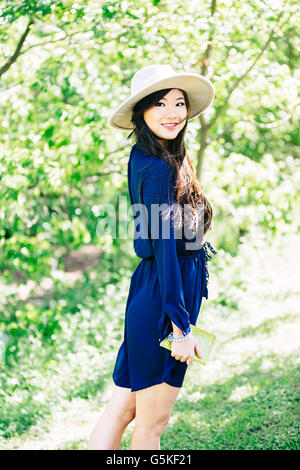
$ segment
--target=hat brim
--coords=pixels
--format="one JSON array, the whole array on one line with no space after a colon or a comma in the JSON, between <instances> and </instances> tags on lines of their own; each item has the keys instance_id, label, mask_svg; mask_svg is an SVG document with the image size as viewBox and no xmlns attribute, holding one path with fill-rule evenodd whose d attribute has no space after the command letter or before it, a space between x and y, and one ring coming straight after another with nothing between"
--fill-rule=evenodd
<instances>
[{"instance_id":1,"label":"hat brim","mask_svg":"<svg viewBox=\"0 0 300 470\"><path fill-rule=\"evenodd\" d=\"M175 88L184 90L188 96L191 108L190 120L206 110L208 106L212 103L215 93L214 87L210 81L201 75L190 73L182 73L158 81L144 88L138 93L132 96L126 100L113 111L108 118L108 122L111 127L119 129L131 130L135 128L131 121L132 111L136 103L146 96L156 91L167 88Z\"/></svg>"}]
</instances>

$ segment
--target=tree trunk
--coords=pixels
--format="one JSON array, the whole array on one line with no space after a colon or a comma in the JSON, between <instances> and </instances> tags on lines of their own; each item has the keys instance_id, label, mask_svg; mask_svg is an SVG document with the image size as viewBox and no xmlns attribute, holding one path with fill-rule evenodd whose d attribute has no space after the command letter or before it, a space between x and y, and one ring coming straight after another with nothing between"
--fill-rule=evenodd
<instances>
[{"instance_id":1,"label":"tree trunk","mask_svg":"<svg viewBox=\"0 0 300 470\"><path fill-rule=\"evenodd\" d=\"M207 135L208 137L208 125L205 120L203 116L200 115L200 118L201 126L198 132L197 137L197 141L201 142L200 143L200 147L199 150L197 154L197 167L196 176L200 183L201 181L203 162L205 151L208 144Z\"/></svg>"}]
</instances>

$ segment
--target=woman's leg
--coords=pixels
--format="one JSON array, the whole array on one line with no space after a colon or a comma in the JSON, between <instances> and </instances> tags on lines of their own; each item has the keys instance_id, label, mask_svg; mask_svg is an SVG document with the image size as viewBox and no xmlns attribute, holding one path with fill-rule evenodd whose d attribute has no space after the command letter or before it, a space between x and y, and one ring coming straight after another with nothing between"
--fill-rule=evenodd
<instances>
[{"instance_id":1,"label":"woman's leg","mask_svg":"<svg viewBox=\"0 0 300 470\"><path fill-rule=\"evenodd\" d=\"M168 422L171 414L172 408L176 400L181 389L180 387L174 387L164 382L163 383L146 388L135 392L136 394L136 416L135 427L132 435L131 446L131 450L142 450L146 449L155 450L160 450L160 437Z\"/></svg>"},{"instance_id":2,"label":"woman's leg","mask_svg":"<svg viewBox=\"0 0 300 470\"><path fill-rule=\"evenodd\" d=\"M119 387L115 385L112 395L93 431L87 446L87 450L114 450L119 449L123 433L126 427L135 417L135 392L131 392L130 388Z\"/></svg>"}]
</instances>

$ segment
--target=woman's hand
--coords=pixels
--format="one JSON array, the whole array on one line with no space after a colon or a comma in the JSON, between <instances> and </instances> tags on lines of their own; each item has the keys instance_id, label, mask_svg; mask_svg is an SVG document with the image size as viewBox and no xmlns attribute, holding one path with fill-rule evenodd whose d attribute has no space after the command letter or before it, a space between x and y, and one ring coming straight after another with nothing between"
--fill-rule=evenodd
<instances>
[{"instance_id":1,"label":"woman's hand","mask_svg":"<svg viewBox=\"0 0 300 470\"><path fill-rule=\"evenodd\" d=\"M180 360L180 362L187 362L187 365L190 365L192 363L194 356L195 351L199 357L203 358L200 348L194 336L192 334L188 339L178 342L172 342L172 347L171 356L176 358L176 360Z\"/></svg>"}]
</instances>

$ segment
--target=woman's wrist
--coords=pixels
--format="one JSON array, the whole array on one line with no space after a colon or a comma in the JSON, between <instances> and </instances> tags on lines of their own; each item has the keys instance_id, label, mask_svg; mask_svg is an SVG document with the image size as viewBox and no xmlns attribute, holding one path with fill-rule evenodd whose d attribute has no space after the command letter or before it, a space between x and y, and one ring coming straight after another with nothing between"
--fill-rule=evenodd
<instances>
[{"instance_id":1,"label":"woman's wrist","mask_svg":"<svg viewBox=\"0 0 300 470\"><path fill-rule=\"evenodd\" d=\"M171 321L173 330L173 336L175 337L179 337L183 336L183 333L181 329L176 325L172 322Z\"/></svg>"},{"instance_id":2,"label":"woman's wrist","mask_svg":"<svg viewBox=\"0 0 300 470\"><path fill-rule=\"evenodd\" d=\"M188 331L184 331L184 332L172 322L173 333L173 337L176 338L180 338L187 335L189 332L190 334L190 329L189 327Z\"/></svg>"},{"instance_id":3,"label":"woman's wrist","mask_svg":"<svg viewBox=\"0 0 300 470\"><path fill-rule=\"evenodd\" d=\"M172 342L179 342L187 340L192 336L192 332L190 331L189 333L183 336L178 337L174 337L172 332L169 334L167 339Z\"/></svg>"}]
</instances>

